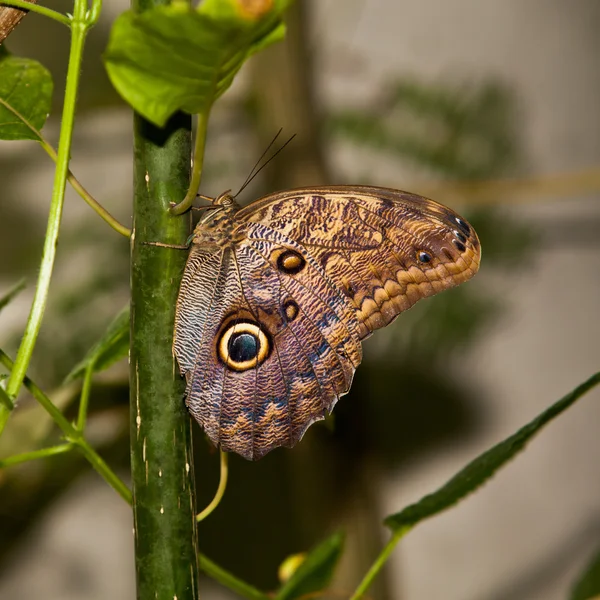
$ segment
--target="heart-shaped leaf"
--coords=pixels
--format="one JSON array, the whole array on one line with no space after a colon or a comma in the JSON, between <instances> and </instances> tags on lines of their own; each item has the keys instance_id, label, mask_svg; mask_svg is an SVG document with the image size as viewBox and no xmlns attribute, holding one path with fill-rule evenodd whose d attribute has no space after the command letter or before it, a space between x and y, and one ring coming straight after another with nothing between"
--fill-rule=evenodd
<instances>
[{"instance_id":1,"label":"heart-shaped leaf","mask_svg":"<svg viewBox=\"0 0 600 600\"><path fill-rule=\"evenodd\" d=\"M50 110L53 85L52 79L48 70L35 60L13 56L4 47L0 45L0 139L7 140L28 139L39 140L37 132L42 129Z\"/></svg>"},{"instance_id":2,"label":"heart-shaped leaf","mask_svg":"<svg viewBox=\"0 0 600 600\"><path fill-rule=\"evenodd\" d=\"M169 117L179 109L191 114L207 112L212 104L230 85L235 75L249 56L268 45L283 38L285 29L281 17L290 0L265 0L261 2L245 0L206 0L196 10L185 3L174 3L164 6L158 6L142 13L126 12L119 16L113 26L104 59L109 78L119 93L137 112L158 126L163 126Z\"/></svg>"}]
</instances>

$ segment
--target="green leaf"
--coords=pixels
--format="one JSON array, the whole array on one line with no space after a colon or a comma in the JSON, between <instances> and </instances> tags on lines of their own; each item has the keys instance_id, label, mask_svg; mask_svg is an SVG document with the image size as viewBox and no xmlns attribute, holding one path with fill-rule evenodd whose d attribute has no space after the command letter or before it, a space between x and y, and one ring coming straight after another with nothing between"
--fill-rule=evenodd
<instances>
[{"instance_id":1,"label":"green leaf","mask_svg":"<svg viewBox=\"0 0 600 600\"><path fill-rule=\"evenodd\" d=\"M600 549L588 564L573 588L570 596L570 600L590 600L600 598Z\"/></svg>"},{"instance_id":2,"label":"green leaf","mask_svg":"<svg viewBox=\"0 0 600 600\"><path fill-rule=\"evenodd\" d=\"M395 531L405 530L413 526L422 520L438 513L453 505L472 492L486 481L501 467L510 460L525 447L526 443L549 422L569 407L578 399L600 382L600 372L595 374L514 434L482 454L470 463L443 486L433 493L424 497L416 503L408 506L398 513L388 516L385 520L385 524Z\"/></svg>"},{"instance_id":3,"label":"green leaf","mask_svg":"<svg viewBox=\"0 0 600 600\"><path fill-rule=\"evenodd\" d=\"M38 132L44 125L50 109L53 86L52 78L48 70L35 60L13 56L0 45L0 103L0 139L7 140L28 139L39 140ZM27 121L31 127L26 125L23 120Z\"/></svg>"},{"instance_id":4,"label":"green leaf","mask_svg":"<svg viewBox=\"0 0 600 600\"><path fill-rule=\"evenodd\" d=\"M340 533L336 533L324 541L311 551L289 580L281 587L276 596L275 600L293 600L326 589L330 582L343 549L344 536Z\"/></svg>"},{"instance_id":5,"label":"green leaf","mask_svg":"<svg viewBox=\"0 0 600 600\"><path fill-rule=\"evenodd\" d=\"M283 38L285 30L281 16L291 0L265 0L261 3L241 0L207 0L197 10L183 3L155 7L140 14L128 11L119 16L113 26L104 59L109 78L119 93L137 112L158 126L163 126L171 115L180 109L191 114L207 113L213 103L230 85L235 75L249 56L270 44Z\"/></svg>"},{"instance_id":6,"label":"green leaf","mask_svg":"<svg viewBox=\"0 0 600 600\"><path fill-rule=\"evenodd\" d=\"M95 373L106 369L119 360L128 355L130 334L129 327L129 307L125 307L111 323L102 337L90 350L79 364L76 365L66 378L65 383L67 383L82 376L90 363L93 363L93 369Z\"/></svg>"},{"instance_id":7,"label":"green leaf","mask_svg":"<svg viewBox=\"0 0 600 600\"><path fill-rule=\"evenodd\" d=\"M25 287L25 281L26 280L22 279L13 286L7 293L0 297L0 310L6 307Z\"/></svg>"}]
</instances>

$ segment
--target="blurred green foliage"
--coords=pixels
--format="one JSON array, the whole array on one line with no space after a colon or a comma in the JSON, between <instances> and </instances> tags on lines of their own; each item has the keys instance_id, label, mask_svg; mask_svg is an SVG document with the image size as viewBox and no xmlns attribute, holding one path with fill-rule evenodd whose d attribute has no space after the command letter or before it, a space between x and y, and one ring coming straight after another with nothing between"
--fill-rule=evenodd
<instances>
[{"instance_id":1,"label":"blurred green foliage","mask_svg":"<svg viewBox=\"0 0 600 600\"><path fill-rule=\"evenodd\" d=\"M495 81L487 81L466 85L446 84L424 84L416 80L399 79L390 83L368 110L345 109L334 112L329 119L329 127L332 132L361 146L367 146L379 152L392 154L416 165L429 167L433 172L450 178L466 180L489 178L498 174L503 174L518 164L520 152L514 102L508 88Z\"/></svg>"}]
</instances>

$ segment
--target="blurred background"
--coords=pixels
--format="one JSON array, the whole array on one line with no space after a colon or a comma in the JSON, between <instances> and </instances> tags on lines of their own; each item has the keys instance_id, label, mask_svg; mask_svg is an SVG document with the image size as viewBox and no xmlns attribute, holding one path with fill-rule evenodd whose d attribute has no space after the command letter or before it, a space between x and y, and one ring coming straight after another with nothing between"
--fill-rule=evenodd
<instances>
[{"instance_id":1,"label":"blurred background","mask_svg":"<svg viewBox=\"0 0 600 600\"><path fill-rule=\"evenodd\" d=\"M430 196L462 212L478 230L484 251L480 274L468 284L421 303L369 340L351 393L340 402L331 421L312 427L296 450L278 450L254 465L232 456L229 488L220 508L198 529L203 553L264 590L277 587L277 566L287 555L305 550L334 530L344 528L350 536L331 597L347 597L388 537L380 520L436 488L479 453L510 434L594 372L600 355L600 102L600 5L593 0L502 0L304 0L290 10L288 39L252 60L213 111L202 192L208 196L239 187L278 128L298 136L242 195L242 203L279 188L330 183L365 183L400 188ZM594 391L567 412L481 490L455 508L418 526L400 545L370 595L377 600L556 600L564 598L600 544L599 391ZM131 512L78 455L72 454L0 472L0 597L25 600L126 599L135 597ZM30 374L43 389L54 390L128 300L128 245L69 190L50 304ZM131 220L131 114L111 89L100 60L113 18L128 4L109 0L87 46L71 167L83 184L125 224ZM0 318L0 345L14 356L33 292L52 186L53 164L33 142L0 143L2 193L0 293L25 275L28 287ZM125 360L95 379L89 439L124 478L128 478L127 367ZM11 52L40 60L55 76L55 109L44 131L55 143L68 46L67 30L31 13L5 43ZM30 398L24 398L0 442L1 457L56 439L55 430ZM209 502L217 485L218 457L196 429L199 508ZM78 390L71 385L52 396L71 415ZM201 596L217 600L234 597L207 579ZM52 8L68 12L71 5L60 0Z\"/></svg>"}]
</instances>

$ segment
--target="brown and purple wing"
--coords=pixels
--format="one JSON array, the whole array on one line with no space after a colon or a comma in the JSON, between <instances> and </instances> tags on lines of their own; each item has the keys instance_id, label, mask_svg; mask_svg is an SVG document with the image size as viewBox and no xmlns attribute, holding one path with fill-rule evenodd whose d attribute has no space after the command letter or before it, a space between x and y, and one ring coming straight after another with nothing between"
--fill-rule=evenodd
<instances>
[{"instance_id":1,"label":"brown and purple wing","mask_svg":"<svg viewBox=\"0 0 600 600\"><path fill-rule=\"evenodd\" d=\"M368 187L331 187L294 190L268 196L236 212L232 229L221 233L222 241L208 246L194 245L190 253L178 301L174 351L187 382L187 405L214 444L253 460L280 446L290 447L297 443L311 423L330 412L338 398L349 390L353 374L362 357L361 340L424 297L466 281L478 271L481 247L473 228L453 211L431 200L394 190Z\"/></svg>"},{"instance_id":2,"label":"brown and purple wing","mask_svg":"<svg viewBox=\"0 0 600 600\"><path fill-rule=\"evenodd\" d=\"M284 251L281 244L262 239L242 242L208 257L200 248L192 248L179 298L194 298L199 301L194 305L186 300L179 303L175 332L174 351L187 382L186 402L191 412L214 444L226 451L233 451L249 459L257 459L276 447L295 445L311 423L326 416L340 396L349 390L354 372L362 357L356 322L344 296L332 285L314 260L303 255L290 239Z\"/></svg>"},{"instance_id":3,"label":"brown and purple wing","mask_svg":"<svg viewBox=\"0 0 600 600\"><path fill-rule=\"evenodd\" d=\"M417 195L391 189L362 186L341 186L300 189L270 195L249 205L237 213L236 218L247 225L249 239L261 235L264 228L283 235L299 244L317 261L333 284L345 294L354 309L359 325L361 339L394 320L399 313L409 308L418 300L457 285L471 278L479 268L481 250L477 234L466 221L452 210L436 202Z\"/></svg>"}]
</instances>

